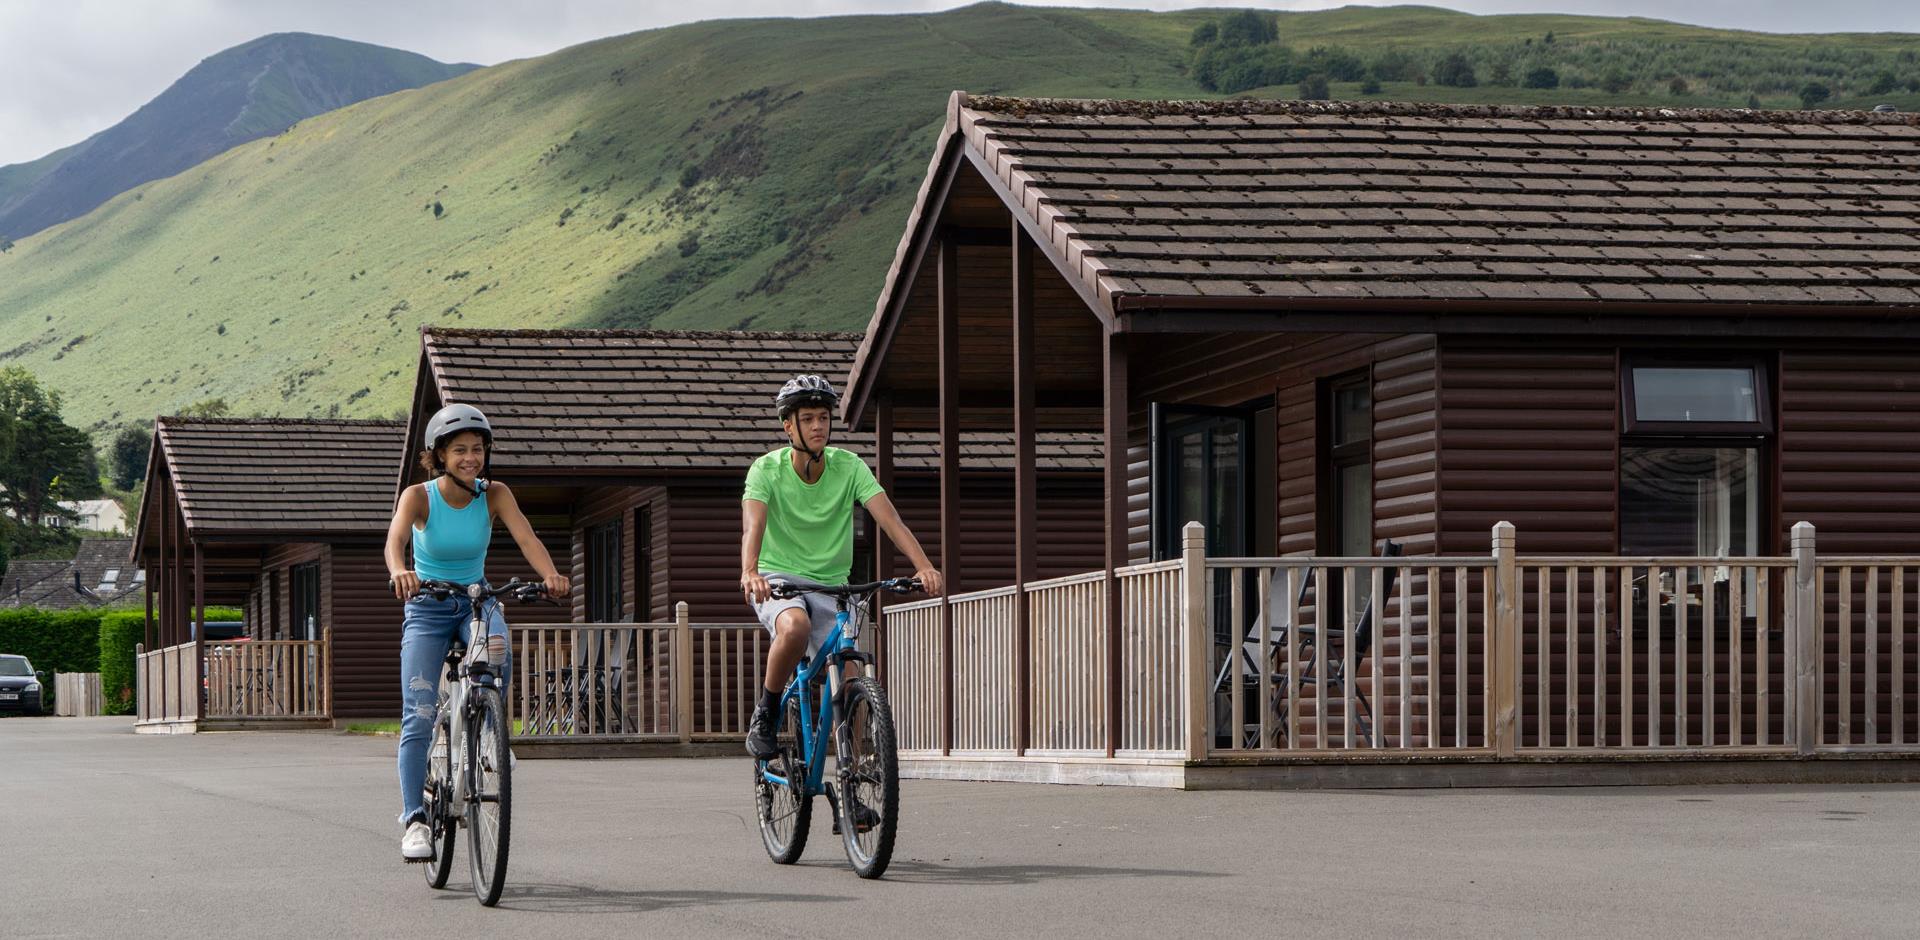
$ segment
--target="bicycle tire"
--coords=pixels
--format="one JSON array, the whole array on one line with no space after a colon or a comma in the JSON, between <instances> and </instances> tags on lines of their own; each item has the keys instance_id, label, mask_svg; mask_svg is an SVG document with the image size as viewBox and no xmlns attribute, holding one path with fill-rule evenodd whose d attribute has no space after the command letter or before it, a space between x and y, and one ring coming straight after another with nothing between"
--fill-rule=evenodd
<instances>
[{"instance_id":1,"label":"bicycle tire","mask_svg":"<svg viewBox=\"0 0 1920 940\"><path fill-rule=\"evenodd\" d=\"M797 730L802 717L797 698L789 703L778 737L781 756L775 759L788 782L783 786L764 777L765 763L754 761L756 812L764 846L770 858L777 864L795 864L804 852L810 830L812 802L811 796L804 793L806 766L803 762Z\"/></svg>"},{"instance_id":2,"label":"bicycle tire","mask_svg":"<svg viewBox=\"0 0 1920 940\"><path fill-rule=\"evenodd\" d=\"M899 780L895 730L883 690L875 680L863 677L849 681L845 691L846 712L840 717L836 740L839 827L850 864L861 878L880 878L888 867L895 844L899 818ZM865 833L859 829L858 812L863 806L875 812Z\"/></svg>"},{"instance_id":3,"label":"bicycle tire","mask_svg":"<svg viewBox=\"0 0 1920 940\"><path fill-rule=\"evenodd\" d=\"M483 906L496 906L503 889L510 845L511 801L511 764L508 729L501 692L494 687L475 687L470 694L474 706L467 722L467 770L470 782L466 815L474 894Z\"/></svg>"},{"instance_id":4,"label":"bicycle tire","mask_svg":"<svg viewBox=\"0 0 1920 940\"><path fill-rule=\"evenodd\" d=\"M424 875L429 886L436 890L444 888L450 875L458 828L448 803L451 790L450 741L446 740L449 730L444 720L437 720L433 737L430 743L427 781L428 791L424 803L430 831L429 845L434 852L424 867ZM436 759L432 756L441 744L447 744L446 752Z\"/></svg>"}]
</instances>

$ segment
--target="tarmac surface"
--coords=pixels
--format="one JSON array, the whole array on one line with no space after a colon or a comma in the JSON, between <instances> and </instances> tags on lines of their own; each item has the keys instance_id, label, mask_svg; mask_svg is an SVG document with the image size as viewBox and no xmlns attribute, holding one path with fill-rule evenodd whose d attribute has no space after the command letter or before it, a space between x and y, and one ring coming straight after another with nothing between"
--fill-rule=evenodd
<instances>
[{"instance_id":1,"label":"tarmac surface","mask_svg":"<svg viewBox=\"0 0 1920 940\"><path fill-rule=\"evenodd\" d=\"M906 781L900 847L884 881L853 876L819 801L806 859L791 868L766 859L753 820L746 759L521 760L516 773L509 883L498 909L482 909L469 893L464 845L447 891L433 891L399 858L393 739L325 733L132 734L130 719L0 719L0 848L9 858L0 885L0 936L27 937L453 936L484 928L501 936L841 937L1058 936L1064 931L1108 937L1425 936L1914 936L1920 932L1920 787L1909 785L1246 793Z\"/></svg>"}]
</instances>

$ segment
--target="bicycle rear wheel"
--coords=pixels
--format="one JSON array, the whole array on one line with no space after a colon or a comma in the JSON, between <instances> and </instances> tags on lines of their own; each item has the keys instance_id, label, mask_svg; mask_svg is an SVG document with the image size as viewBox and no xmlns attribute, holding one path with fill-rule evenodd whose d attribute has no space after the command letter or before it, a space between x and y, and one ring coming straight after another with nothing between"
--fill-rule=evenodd
<instances>
[{"instance_id":1,"label":"bicycle rear wheel","mask_svg":"<svg viewBox=\"0 0 1920 940\"><path fill-rule=\"evenodd\" d=\"M789 703L777 737L781 755L768 762L755 762L755 793L757 814L764 845L771 859L778 864L794 864L804 852L810 828L812 799L804 790L807 770L798 732L803 717L797 697ZM786 778L785 785L768 779L764 773L769 769Z\"/></svg>"},{"instance_id":2,"label":"bicycle rear wheel","mask_svg":"<svg viewBox=\"0 0 1920 940\"><path fill-rule=\"evenodd\" d=\"M511 794L511 769L507 720L501 694L497 688L477 687L472 692L473 710L467 721L467 762L470 784L466 813L474 895L484 906L495 906L503 888L509 853Z\"/></svg>"},{"instance_id":3,"label":"bicycle rear wheel","mask_svg":"<svg viewBox=\"0 0 1920 940\"><path fill-rule=\"evenodd\" d=\"M899 815L899 782L894 728L883 690L873 678L851 679L845 691L846 708L837 730L838 800L839 827L850 863L861 878L878 878L887 870L894 847Z\"/></svg>"},{"instance_id":4,"label":"bicycle rear wheel","mask_svg":"<svg viewBox=\"0 0 1920 940\"><path fill-rule=\"evenodd\" d=\"M450 875L458 825L450 805L452 788L451 782L449 729L443 712L437 717L430 747L424 806L430 831L430 843L433 853L423 868L426 881L432 889L443 889Z\"/></svg>"}]
</instances>

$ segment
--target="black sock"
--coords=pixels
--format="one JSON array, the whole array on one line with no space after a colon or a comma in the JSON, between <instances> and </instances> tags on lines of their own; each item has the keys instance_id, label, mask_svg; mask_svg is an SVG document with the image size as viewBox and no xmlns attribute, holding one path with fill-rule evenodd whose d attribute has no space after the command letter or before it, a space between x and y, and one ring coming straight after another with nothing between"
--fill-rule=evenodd
<instances>
[{"instance_id":1,"label":"black sock","mask_svg":"<svg viewBox=\"0 0 1920 940\"><path fill-rule=\"evenodd\" d=\"M760 691L758 707L769 712L777 710L781 692L767 689L763 687Z\"/></svg>"}]
</instances>

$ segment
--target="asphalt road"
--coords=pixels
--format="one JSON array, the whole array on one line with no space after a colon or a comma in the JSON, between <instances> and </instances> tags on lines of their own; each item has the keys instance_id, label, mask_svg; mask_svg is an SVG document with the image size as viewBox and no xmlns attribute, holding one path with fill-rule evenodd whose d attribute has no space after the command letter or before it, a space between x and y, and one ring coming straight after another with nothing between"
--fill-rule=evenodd
<instances>
[{"instance_id":1,"label":"asphalt road","mask_svg":"<svg viewBox=\"0 0 1920 940\"><path fill-rule=\"evenodd\" d=\"M27 937L447 936L470 929L505 930L508 936L1023 936L1069 932L1119 937L1414 936L1913 936L1920 931L1920 786L1892 786L1210 793L923 781L906 782L901 847L884 882L856 879L820 811L806 860L790 868L767 861L752 823L746 760L521 761L517 774L510 881L499 909L482 909L467 890L464 853L447 891L434 892L398 858L393 740L319 733L134 736L126 719L0 719L0 936Z\"/></svg>"}]
</instances>

